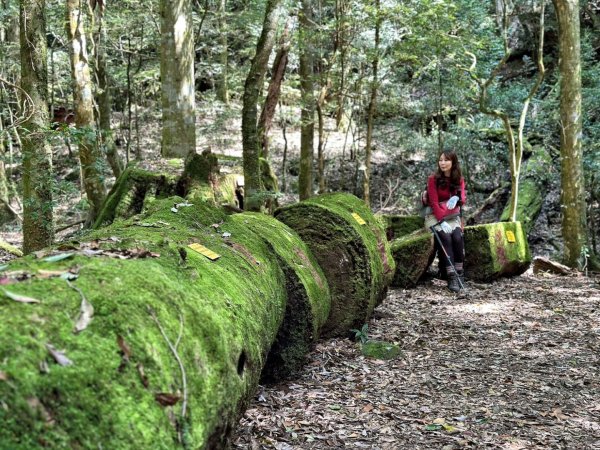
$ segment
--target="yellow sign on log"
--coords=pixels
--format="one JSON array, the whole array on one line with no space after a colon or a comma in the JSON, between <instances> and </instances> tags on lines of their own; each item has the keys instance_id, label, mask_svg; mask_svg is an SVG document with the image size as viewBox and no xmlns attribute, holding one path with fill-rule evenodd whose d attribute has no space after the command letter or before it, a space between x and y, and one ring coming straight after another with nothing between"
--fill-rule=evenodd
<instances>
[{"instance_id":1,"label":"yellow sign on log","mask_svg":"<svg viewBox=\"0 0 600 450\"><path fill-rule=\"evenodd\" d=\"M361 225L365 225L366 223L364 219L358 214L354 212L355 213L352 213L353 218Z\"/></svg>"},{"instance_id":2,"label":"yellow sign on log","mask_svg":"<svg viewBox=\"0 0 600 450\"><path fill-rule=\"evenodd\" d=\"M508 242L511 243L515 243L516 241L516 239L514 234L512 231L508 230L507 232L506 230L506 237Z\"/></svg>"},{"instance_id":3,"label":"yellow sign on log","mask_svg":"<svg viewBox=\"0 0 600 450\"><path fill-rule=\"evenodd\" d=\"M188 247L203 255L204 256L213 261L221 257L220 256L220 255L200 244L196 243L193 243L188 245Z\"/></svg>"}]
</instances>

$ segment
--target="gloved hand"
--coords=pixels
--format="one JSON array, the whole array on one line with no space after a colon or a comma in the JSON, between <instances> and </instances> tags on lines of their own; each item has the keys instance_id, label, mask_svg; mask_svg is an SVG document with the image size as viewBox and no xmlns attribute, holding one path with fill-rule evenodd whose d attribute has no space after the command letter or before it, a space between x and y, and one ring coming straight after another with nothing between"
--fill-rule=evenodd
<instances>
[{"instance_id":1,"label":"gloved hand","mask_svg":"<svg viewBox=\"0 0 600 450\"><path fill-rule=\"evenodd\" d=\"M452 228L446 221L442 221L440 224L441 230L448 234L452 232Z\"/></svg>"},{"instance_id":2,"label":"gloved hand","mask_svg":"<svg viewBox=\"0 0 600 450\"><path fill-rule=\"evenodd\" d=\"M447 202L446 205L448 209L454 209L456 206L459 200L459 197L455 195L456 196L452 196Z\"/></svg>"}]
</instances>

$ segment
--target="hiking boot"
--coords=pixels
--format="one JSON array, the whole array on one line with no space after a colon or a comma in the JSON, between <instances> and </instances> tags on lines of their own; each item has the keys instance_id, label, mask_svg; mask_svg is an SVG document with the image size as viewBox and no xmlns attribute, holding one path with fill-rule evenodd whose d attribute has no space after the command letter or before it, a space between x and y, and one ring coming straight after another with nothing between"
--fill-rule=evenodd
<instances>
[{"instance_id":1,"label":"hiking boot","mask_svg":"<svg viewBox=\"0 0 600 450\"><path fill-rule=\"evenodd\" d=\"M448 274L448 289L453 292L457 293L461 290L458 277L455 273L451 274Z\"/></svg>"}]
</instances>

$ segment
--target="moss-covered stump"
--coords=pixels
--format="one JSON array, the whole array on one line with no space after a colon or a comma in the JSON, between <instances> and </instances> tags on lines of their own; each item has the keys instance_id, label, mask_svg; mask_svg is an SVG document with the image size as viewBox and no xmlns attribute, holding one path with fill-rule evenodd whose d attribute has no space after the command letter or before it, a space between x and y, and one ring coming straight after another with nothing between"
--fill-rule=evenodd
<instances>
[{"instance_id":1,"label":"moss-covered stump","mask_svg":"<svg viewBox=\"0 0 600 450\"><path fill-rule=\"evenodd\" d=\"M0 291L0 441L6 449L70 448L91 449L163 449L178 448L211 449L224 447L248 399L255 393L262 367L285 314L285 276L271 248L239 222L230 220L223 212L201 205L183 206L183 198L154 201L143 221L121 220L88 236L86 241L63 246L59 255L46 259L39 254L13 261L3 273L11 282ZM221 255L214 261L188 246L195 242Z\"/></svg>"},{"instance_id":2,"label":"moss-covered stump","mask_svg":"<svg viewBox=\"0 0 600 450\"><path fill-rule=\"evenodd\" d=\"M428 268L434 253L434 238L432 232L425 230L421 230L395 240L391 241L391 248L393 257L396 263L396 271L392 282L392 286L404 288L415 287L418 281Z\"/></svg>"},{"instance_id":3,"label":"moss-covered stump","mask_svg":"<svg viewBox=\"0 0 600 450\"><path fill-rule=\"evenodd\" d=\"M526 237L519 222L498 222L500 223L485 224L465 227L465 270L467 278L479 281L489 281L504 276L518 276L527 270L531 262L531 256Z\"/></svg>"},{"instance_id":4,"label":"moss-covered stump","mask_svg":"<svg viewBox=\"0 0 600 450\"><path fill-rule=\"evenodd\" d=\"M524 163L519 183L519 193L517 204L516 218L521 224L526 235L529 233L541 211L543 202L547 191L550 178L550 172L547 168L551 167L552 161L550 156L546 149L542 147L534 147L532 156ZM500 218L501 221L508 221L510 217L510 198L509 202L505 208Z\"/></svg>"},{"instance_id":5,"label":"moss-covered stump","mask_svg":"<svg viewBox=\"0 0 600 450\"><path fill-rule=\"evenodd\" d=\"M386 235L390 241L412 233L424 227L424 219L417 215L410 215L406 216L396 215L384 215L382 216L386 223Z\"/></svg>"},{"instance_id":6,"label":"moss-covered stump","mask_svg":"<svg viewBox=\"0 0 600 450\"><path fill-rule=\"evenodd\" d=\"M332 301L331 311L323 330L325 336L346 336L351 328L358 328L368 320L373 310L384 298L394 273L395 265L383 227L362 200L350 194L337 193L323 195L277 210L274 216L296 231L312 252L326 276L330 289Z\"/></svg>"},{"instance_id":7,"label":"moss-covered stump","mask_svg":"<svg viewBox=\"0 0 600 450\"><path fill-rule=\"evenodd\" d=\"M171 197L175 193L176 181L176 177L171 175L161 174L154 173L133 167L128 167L116 181L109 193L106 200L94 225L94 229L110 224L117 218L125 219L144 212L148 206L156 199Z\"/></svg>"},{"instance_id":8,"label":"moss-covered stump","mask_svg":"<svg viewBox=\"0 0 600 450\"><path fill-rule=\"evenodd\" d=\"M361 345L361 351L364 356L376 359L389 360L393 359L399 356L401 352L399 346L391 343L380 341L367 341Z\"/></svg>"},{"instance_id":9,"label":"moss-covered stump","mask_svg":"<svg viewBox=\"0 0 600 450\"><path fill-rule=\"evenodd\" d=\"M232 216L233 221L245 226L263 239L272 250L273 257L277 259L285 275L287 297L285 317L269 354L262 376L263 382L273 382L288 378L298 371L304 363L307 354L318 337L330 311L331 300L327 281L319 265L308 247L293 230L283 223L268 215L257 213L245 213Z\"/></svg>"}]
</instances>

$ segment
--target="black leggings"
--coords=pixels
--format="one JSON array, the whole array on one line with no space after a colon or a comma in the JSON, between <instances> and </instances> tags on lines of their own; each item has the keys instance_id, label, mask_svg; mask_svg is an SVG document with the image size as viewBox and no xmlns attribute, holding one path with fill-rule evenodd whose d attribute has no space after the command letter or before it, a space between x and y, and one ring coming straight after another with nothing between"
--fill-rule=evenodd
<instances>
[{"instance_id":1,"label":"black leggings","mask_svg":"<svg viewBox=\"0 0 600 450\"><path fill-rule=\"evenodd\" d=\"M450 259L450 263L446 258L444 252L440 248L440 259L443 259L445 267L452 265L450 264L463 263L464 261L464 243L461 229L457 227L450 234L443 231L439 231L438 234L445 251Z\"/></svg>"}]
</instances>

